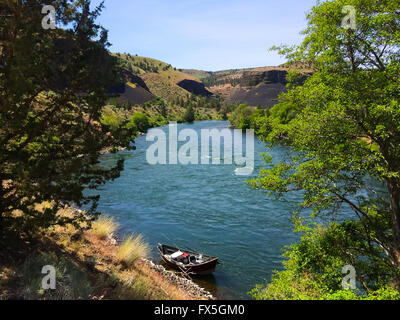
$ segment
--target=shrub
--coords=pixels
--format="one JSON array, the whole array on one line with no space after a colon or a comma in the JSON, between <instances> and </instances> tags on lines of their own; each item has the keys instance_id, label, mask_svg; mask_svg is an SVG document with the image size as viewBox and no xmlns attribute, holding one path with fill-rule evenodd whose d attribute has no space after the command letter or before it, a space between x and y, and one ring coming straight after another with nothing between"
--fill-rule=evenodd
<instances>
[{"instance_id":1,"label":"shrub","mask_svg":"<svg viewBox=\"0 0 400 320\"><path fill-rule=\"evenodd\" d=\"M150 250L149 245L143 241L142 235L136 235L138 236L131 235L123 241L118 250L117 257L118 261L125 263L126 265L130 265L139 259L148 257Z\"/></svg>"},{"instance_id":2,"label":"shrub","mask_svg":"<svg viewBox=\"0 0 400 320\"><path fill-rule=\"evenodd\" d=\"M187 109L183 117L184 122L191 123L193 123L195 120L195 113L193 107L190 105Z\"/></svg>"},{"instance_id":3,"label":"shrub","mask_svg":"<svg viewBox=\"0 0 400 320\"><path fill-rule=\"evenodd\" d=\"M99 237L100 239L104 239L108 236L112 234L118 228L118 224L115 222L113 218L107 217L100 217L99 219L92 224L92 229L95 235Z\"/></svg>"},{"instance_id":4,"label":"shrub","mask_svg":"<svg viewBox=\"0 0 400 320\"><path fill-rule=\"evenodd\" d=\"M141 132L145 133L151 126L149 117L147 115L140 112L138 112L134 114L131 119L130 122L135 124L135 127Z\"/></svg>"},{"instance_id":5,"label":"shrub","mask_svg":"<svg viewBox=\"0 0 400 320\"><path fill-rule=\"evenodd\" d=\"M72 262L63 257L58 257L55 252L47 252L39 253L35 252L28 255L24 263L18 268L17 272L19 276L17 284L21 291L20 293L24 300L37 300L41 299L48 300L66 300L89 299L90 294L94 291L90 281L85 273L77 268ZM56 289L52 290L46 290L42 288L43 275L41 272L44 265L50 265L54 267L56 271Z\"/></svg>"}]
</instances>

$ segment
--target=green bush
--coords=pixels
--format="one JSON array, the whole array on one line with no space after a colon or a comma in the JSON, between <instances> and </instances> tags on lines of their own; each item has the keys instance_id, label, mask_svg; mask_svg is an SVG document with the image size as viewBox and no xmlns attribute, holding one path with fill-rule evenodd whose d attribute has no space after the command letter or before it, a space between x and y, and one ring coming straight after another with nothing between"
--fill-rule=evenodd
<instances>
[{"instance_id":1,"label":"green bush","mask_svg":"<svg viewBox=\"0 0 400 320\"><path fill-rule=\"evenodd\" d=\"M20 276L18 285L22 290L22 295L25 300L36 300L40 299L53 300L66 300L89 299L93 289L91 283L84 272L80 270L71 262L63 257L59 258L55 252L47 252L45 253L33 253L27 257L25 261L17 271ZM41 273L43 266L47 265L53 266L56 270L56 289L43 290L42 286L42 280L45 275Z\"/></svg>"},{"instance_id":2,"label":"green bush","mask_svg":"<svg viewBox=\"0 0 400 320\"><path fill-rule=\"evenodd\" d=\"M400 292L394 289L390 285L392 277L389 268L381 261L373 259L359 253L361 247L365 251L369 245L358 237L362 226L354 221L348 221L341 223L332 223L327 227L315 224L305 225L302 219L295 218L296 230L302 233L301 241L288 247L283 256L288 259L283 262L284 270L274 272L271 282L265 285L258 285L249 294L257 300L396 300L400 299ZM356 277L359 284L362 279L363 286L354 290L342 290L342 280L345 275L341 272L344 265L353 265L357 272Z\"/></svg>"},{"instance_id":3,"label":"green bush","mask_svg":"<svg viewBox=\"0 0 400 320\"><path fill-rule=\"evenodd\" d=\"M253 129L258 131L259 127L260 120L264 119L266 115L266 111L262 109L254 109L249 107L245 104L241 104L233 111L229 118L229 120L234 128L238 128L244 130L249 129Z\"/></svg>"},{"instance_id":4,"label":"green bush","mask_svg":"<svg viewBox=\"0 0 400 320\"><path fill-rule=\"evenodd\" d=\"M150 118L146 115L140 112L136 112L131 118L129 123L129 127L131 128L135 127L139 132L141 132L145 133L151 127Z\"/></svg>"},{"instance_id":5,"label":"green bush","mask_svg":"<svg viewBox=\"0 0 400 320\"><path fill-rule=\"evenodd\" d=\"M195 113L193 107L190 105L189 105L186 110L183 117L183 121L189 123L193 123L195 120Z\"/></svg>"}]
</instances>

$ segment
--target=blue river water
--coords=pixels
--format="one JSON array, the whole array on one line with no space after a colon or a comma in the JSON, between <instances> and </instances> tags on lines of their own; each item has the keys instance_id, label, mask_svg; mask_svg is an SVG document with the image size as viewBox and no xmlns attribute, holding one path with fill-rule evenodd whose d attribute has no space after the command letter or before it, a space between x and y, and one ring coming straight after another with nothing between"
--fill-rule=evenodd
<instances>
[{"instance_id":1,"label":"blue river water","mask_svg":"<svg viewBox=\"0 0 400 320\"><path fill-rule=\"evenodd\" d=\"M146 159L146 151L153 142L146 142L145 136L139 136L136 141L137 150L104 155L101 162L105 165L111 165L122 156L125 160L125 169L118 180L110 182L94 193L101 195L98 210L106 215L113 216L121 226L118 232L122 235L128 233L141 233L152 248L152 259L156 262L160 261L156 248L157 243L163 243L191 249L220 258L222 264L218 266L214 275L194 280L221 299L251 299L247 292L257 285L270 280L273 270L282 268L282 248L297 241L299 236L293 233L293 226L290 219L295 208L303 199L300 193L288 194L284 200L277 200L262 190L253 190L245 180L257 176L261 167L266 166L260 153L267 152L264 144L256 137L254 138L255 154L254 173L249 177L235 175L236 164L204 165L149 165ZM192 124L179 124L178 129L193 129L200 134L200 129L229 128L229 121L205 121ZM278 161L286 157L290 150L284 147L276 147L267 151ZM168 132L168 127L162 127L163 131Z\"/></svg>"}]
</instances>

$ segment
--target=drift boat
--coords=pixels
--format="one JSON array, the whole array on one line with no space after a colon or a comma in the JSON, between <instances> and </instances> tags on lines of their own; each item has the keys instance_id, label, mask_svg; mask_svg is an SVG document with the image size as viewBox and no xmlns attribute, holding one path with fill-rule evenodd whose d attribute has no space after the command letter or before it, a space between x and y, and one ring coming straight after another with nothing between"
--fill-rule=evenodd
<instances>
[{"instance_id":1,"label":"drift boat","mask_svg":"<svg viewBox=\"0 0 400 320\"><path fill-rule=\"evenodd\" d=\"M162 244L158 244L157 248L164 262L171 267L175 269L183 272L188 274L197 275L207 275L213 273L218 263L218 257L215 257L201 254L197 252L178 248Z\"/></svg>"}]
</instances>

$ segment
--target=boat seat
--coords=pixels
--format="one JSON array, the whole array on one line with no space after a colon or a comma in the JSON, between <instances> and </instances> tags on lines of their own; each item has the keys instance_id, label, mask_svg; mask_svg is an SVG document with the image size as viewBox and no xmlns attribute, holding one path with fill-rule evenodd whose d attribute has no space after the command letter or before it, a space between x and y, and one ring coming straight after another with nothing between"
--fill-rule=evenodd
<instances>
[{"instance_id":1,"label":"boat seat","mask_svg":"<svg viewBox=\"0 0 400 320\"><path fill-rule=\"evenodd\" d=\"M184 252L178 251L176 252L170 255L172 256L169 256L173 259L176 259L184 254L182 253Z\"/></svg>"}]
</instances>

